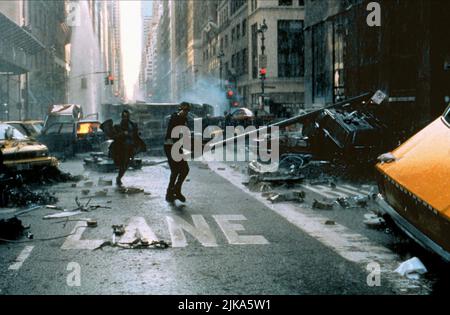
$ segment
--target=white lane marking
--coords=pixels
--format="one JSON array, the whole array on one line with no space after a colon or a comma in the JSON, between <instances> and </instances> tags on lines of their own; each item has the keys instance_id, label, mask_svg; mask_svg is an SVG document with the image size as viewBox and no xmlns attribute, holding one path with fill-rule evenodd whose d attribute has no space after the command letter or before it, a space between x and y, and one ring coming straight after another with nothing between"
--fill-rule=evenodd
<instances>
[{"instance_id":1,"label":"white lane marking","mask_svg":"<svg viewBox=\"0 0 450 315\"><path fill-rule=\"evenodd\" d=\"M133 242L139 237L143 238L150 242L159 240L151 228L147 225L146 220L142 217L132 217L129 223L125 229L125 234L120 238L119 243L126 243L128 244Z\"/></svg>"},{"instance_id":2,"label":"white lane marking","mask_svg":"<svg viewBox=\"0 0 450 315\"><path fill-rule=\"evenodd\" d=\"M364 197L365 195L360 191L354 191L347 188L345 188L341 186L337 186L336 189L337 190L338 190L348 193L349 196L353 196Z\"/></svg>"},{"instance_id":3,"label":"white lane marking","mask_svg":"<svg viewBox=\"0 0 450 315\"><path fill-rule=\"evenodd\" d=\"M35 246L26 246L21 252L12 265L10 265L8 269L11 270L19 270L22 266L25 261L29 256L34 247Z\"/></svg>"},{"instance_id":4,"label":"white lane marking","mask_svg":"<svg viewBox=\"0 0 450 315\"><path fill-rule=\"evenodd\" d=\"M344 187L350 190L367 195L371 194L370 193L370 191L368 191L362 188L357 188L351 185L347 184L342 184L344 185L340 185L340 187Z\"/></svg>"},{"instance_id":5,"label":"white lane marking","mask_svg":"<svg viewBox=\"0 0 450 315\"><path fill-rule=\"evenodd\" d=\"M216 239L206 221L202 215L192 215L192 220L194 225L192 225L183 219L175 215L167 216L166 219L171 237L172 243L172 247L187 247L187 241L183 230L187 232L197 239L203 246L208 247L213 247L217 246Z\"/></svg>"},{"instance_id":6,"label":"white lane marking","mask_svg":"<svg viewBox=\"0 0 450 315\"><path fill-rule=\"evenodd\" d=\"M61 247L61 249L66 250L77 249L82 250L86 249L87 250L92 250L97 248L105 242L102 240L81 240L82 234L86 230L87 226L87 221L81 221L77 222L72 232L73 234L67 237L65 241Z\"/></svg>"},{"instance_id":7,"label":"white lane marking","mask_svg":"<svg viewBox=\"0 0 450 315\"><path fill-rule=\"evenodd\" d=\"M252 194L248 190L242 183L245 179L244 175L228 168L225 164L218 162L210 162L209 165L211 170L244 192L248 194L301 230L319 241L347 260L359 264L365 270L368 263L377 262L382 266L381 271L384 277L400 292L414 283L407 279L399 277L394 271L401 262L396 254L387 248L373 242L363 235L353 232L346 227L337 223L334 225L326 225L323 223L329 219L310 209L299 207L289 204L273 204L264 198L259 194ZM430 290L425 283L419 283L426 292ZM225 171L217 171L217 167L225 167Z\"/></svg>"},{"instance_id":8,"label":"white lane marking","mask_svg":"<svg viewBox=\"0 0 450 315\"><path fill-rule=\"evenodd\" d=\"M348 197L348 195L344 193L336 191L334 191L329 188L325 186L318 185L313 187L307 184L302 184L301 186L308 190L309 190L318 194L325 198L329 199L344 198Z\"/></svg>"},{"instance_id":9,"label":"white lane marking","mask_svg":"<svg viewBox=\"0 0 450 315\"><path fill-rule=\"evenodd\" d=\"M266 238L261 235L240 235L235 231L245 231L245 228L240 224L234 224L229 221L242 221L247 220L245 216L241 215L213 215L213 217L216 221L219 226L230 244L242 245L249 244L260 244L264 245L269 243Z\"/></svg>"}]
</instances>

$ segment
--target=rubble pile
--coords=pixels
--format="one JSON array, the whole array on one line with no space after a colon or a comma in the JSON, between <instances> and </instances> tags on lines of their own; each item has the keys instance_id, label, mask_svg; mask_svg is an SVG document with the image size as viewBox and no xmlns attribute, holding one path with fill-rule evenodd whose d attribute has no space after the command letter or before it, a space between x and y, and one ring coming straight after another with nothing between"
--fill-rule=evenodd
<instances>
[{"instance_id":1,"label":"rubble pile","mask_svg":"<svg viewBox=\"0 0 450 315\"><path fill-rule=\"evenodd\" d=\"M58 198L53 194L46 191L42 191L34 192L29 189L27 185L24 185L20 187L14 187L6 190L7 200L7 204L11 206L22 207L28 206L33 204L35 205L39 205L54 204L58 202Z\"/></svg>"}]
</instances>

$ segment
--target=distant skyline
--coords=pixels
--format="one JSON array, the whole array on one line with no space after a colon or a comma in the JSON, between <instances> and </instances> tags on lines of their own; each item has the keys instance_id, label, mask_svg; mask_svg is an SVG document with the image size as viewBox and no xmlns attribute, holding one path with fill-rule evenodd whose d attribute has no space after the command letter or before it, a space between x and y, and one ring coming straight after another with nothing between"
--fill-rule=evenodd
<instances>
[{"instance_id":1,"label":"distant skyline","mask_svg":"<svg viewBox=\"0 0 450 315\"><path fill-rule=\"evenodd\" d=\"M133 101L135 94L135 87L139 79L139 74L141 61L142 41L142 34L143 30L142 27L142 1L134 0L128 0L126 1L120 1L121 21L120 20L122 30L121 35L124 79L126 98L129 101ZM152 1L144 1L150 3ZM147 10L146 5L144 10Z\"/></svg>"},{"instance_id":2,"label":"distant skyline","mask_svg":"<svg viewBox=\"0 0 450 315\"><path fill-rule=\"evenodd\" d=\"M142 0L141 3L142 12L143 16L150 16L152 15L153 7L153 0Z\"/></svg>"}]
</instances>

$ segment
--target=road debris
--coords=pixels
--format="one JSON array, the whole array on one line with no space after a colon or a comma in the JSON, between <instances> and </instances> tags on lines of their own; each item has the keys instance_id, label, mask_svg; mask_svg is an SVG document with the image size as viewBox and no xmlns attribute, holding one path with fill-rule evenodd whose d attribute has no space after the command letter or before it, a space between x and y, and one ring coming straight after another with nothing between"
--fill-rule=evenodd
<instances>
[{"instance_id":1,"label":"road debris","mask_svg":"<svg viewBox=\"0 0 450 315\"><path fill-rule=\"evenodd\" d=\"M328 220L323 223L326 225L335 225L336 224L335 221L331 220Z\"/></svg>"},{"instance_id":2,"label":"road debris","mask_svg":"<svg viewBox=\"0 0 450 315\"><path fill-rule=\"evenodd\" d=\"M58 219L70 217L84 213L81 211L68 211L66 212L62 212L54 214L44 216L43 219L45 220L54 219Z\"/></svg>"},{"instance_id":3,"label":"road debris","mask_svg":"<svg viewBox=\"0 0 450 315\"><path fill-rule=\"evenodd\" d=\"M362 222L368 227L374 229L384 229L386 225L386 221L381 217L374 213L368 213L364 215L365 220Z\"/></svg>"},{"instance_id":4,"label":"road debris","mask_svg":"<svg viewBox=\"0 0 450 315\"><path fill-rule=\"evenodd\" d=\"M113 233L114 235L119 236L123 235L125 233L125 229L123 225L112 225Z\"/></svg>"},{"instance_id":5,"label":"road debris","mask_svg":"<svg viewBox=\"0 0 450 315\"><path fill-rule=\"evenodd\" d=\"M46 191L42 191L34 192L29 189L27 185L24 185L20 187L14 187L6 190L7 198L7 204L18 207L23 207L28 206L32 204L39 205L54 204L58 202L58 198L53 194Z\"/></svg>"},{"instance_id":6,"label":"road debris","mask_svg":"<svg viewBox=\"0 0 450 315\"><path fill-rule=\"evenodd\" d=\"M428 271L424 265L417 257L414 257L402 263L395 271L397 273L412 280L417 280L421 277L419 276L428 272Z\"/></svg>"},{"instance_id":7,"label":"road debris","mask_svg":"<svg viewBox=\"0 0 450 315\"><path fill-rule=\"evenodd\" d=\"M111 186L113 185L113 181L112 179L108 179L102 178L100 177L98 180L98 186Z\"/></svg>"},{"instance_id":8,"label":"road debris","mask_svg":"<svg viewBox=\"0 0 450 315\"><path fill-rule=\"evenodd\" d=\"M149 242L149 241L143 238L137 238L136 240L130 243L121 243L117 242L106 241L96 248L93 250L98 250L103 248L106 247L116 247L124 249L166 249L170 247L171 247L171 242L163 241L165 240L153 241Z\"/></svg>"},{"instance_id":9,"label":"road debris","mask_svg":"<svg viewBox=\"0 0 450 315\"><path fill-rule=\"evenodd\" d=\"M321 202L315 199L314 200L312 207L313 209L326 210L332 210L334 206L334 203Z\"/></svg>"},{"instance_id":10,"label":"road debris","mask_svg":"<svg viewBox=\"0 0 450 315\"><path fill-rule=\"evenodd\" d=\"M283 202L293 201L294 202L300 203L304 202L305 194L305 192L301 191L293 191L287 193L281 194L277 194L269 197L268 200L272 202L272 203Z\"/></svg>"},{"instance_id":11,"label":"road debris","mask_svg":"<svg viewBox=\"0 0 450 315\"><path fill-rule=\"evenodd\" d=\"M118 190L119 193L124 194L130 195L144 193L144 189L135 187L119 187Z\"/></svg>"},{"instance_id":12,"label":"road debris","mask_svg":"<svg viewBox=\"0 0 450 315\"><path fill-rule=\"evenodd\" d=\"M12 240L18 239L19 237L23 235L24 227L21 220L20 220L15 217L7 219L1 219L0 222L0 237L1 239Z\"/></svg>"},{"instance_id":13,"label":"road debris","mask_svg":"<svg viewBox=\"0 0 450 315\"><path fill-rule=\"evenodd\" d=\"M378 162L380 162L382 164L386 163L390 163L396 161L396 157L390 152L386 153L385 153L377 157Z\"/></svg>"}]
</instances>

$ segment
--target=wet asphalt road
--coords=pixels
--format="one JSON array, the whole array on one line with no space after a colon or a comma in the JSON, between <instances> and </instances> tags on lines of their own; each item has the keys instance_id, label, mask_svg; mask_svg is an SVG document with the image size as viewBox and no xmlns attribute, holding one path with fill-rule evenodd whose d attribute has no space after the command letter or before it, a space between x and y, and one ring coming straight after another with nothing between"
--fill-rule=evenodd
<instances>
[{"instance_id":1,"label":"wet asphalt road","mask_svg":"<svg viewBox=\"0 0 450 315\"><path fill-rule=\"evenodd\" d=\"M369 273L358 257L352 257L352 242L358 236L361 223L352 223L352 214L344 214L342 221L358 234L350 234L344 245L333 239L334 231L327 232L328 227L321 221L324 227L308 224L306 215L297 217L296 210L273 209L250 193L227 180L228 168L221 176L218 166L208 167L198 162L190 163L191 171L184 189L188 202L184 204L169 205L163 200L169 172L166 166L145 167L141 170L128 172L124 180L124 185L142 188L146 192L129 195L119 193L114 186L98 186L98 177L113 179L115 175L84 171L80 159L63 163L62 168L75 174L85 174L94 185L88 188L85 180L72 187L72 183L63 183L47 188L59 197L58 205L65 209L76 208L75 197L83 197L82 190L89 189L89 196L107 188L107 196L91 198L90 205L108 206L112 209L99 209L72 217L66 222L60 219L42 220L43 216L57 211L43 208L20 217L25 224L30 224L35 241L27 243L0 244L0 294L258 294L288 295L307 294L384 294L424 293L413 289L415 284L398 282L382 275L380 286L368 286L367 281ZM122 249L108 246L92 251L93 245L112 240L111 225L124 224L129 231L136 228L141 231L135 236L148 236L153 234L160 240L172 242L172 247L165 249ZM98 227L76 228L82 218L89 218L98 221ZM386 236L379 232L366 232L380 235L377 242L383 249ZM74 231L79 233L68 237L61 237ZM38 239L60 237L54 240L40 241ZM3 216L8 215L8 210L0 210ZM85 195L81 202L88 202ZM314 221L314 213L309 217ZM341 225L336 215L335 221Z\"/></svg>"}]
</instances>

